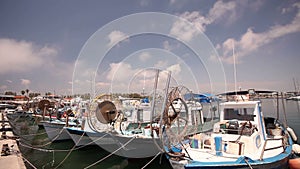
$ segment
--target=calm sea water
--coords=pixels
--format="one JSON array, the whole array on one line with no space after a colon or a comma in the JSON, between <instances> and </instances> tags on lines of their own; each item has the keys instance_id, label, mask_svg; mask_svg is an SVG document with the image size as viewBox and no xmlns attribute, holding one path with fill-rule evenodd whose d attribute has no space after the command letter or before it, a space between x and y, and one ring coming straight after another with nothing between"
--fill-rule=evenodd
<instances>
[{"instance_id":1,"label":"calm sea water","mask_svg":"<svg viewBox=\"0 0 300 169\"><path fill-rule=\"evenodd\" d=\"M59 169L70 168L77 169L84 168L96 162L97 161L106 157L111 154L102 149L98 146L87 146L83 148L79 149L75 149L72 151L74 145L72 141L67 141L61 142L51 143L47 140L47 136L44 129L39 129L38 133L29 143L33 144L36 147L42 144L48 144L40 148L28 148L23 146L19 146L24 157L30 161L36 168L43 168L47 169L54 168L61 168ZM133 159L129 159L121 157L115 155L111 155L111 156L107 158L91 168L110 169L138 169L143 167L153 158ZM300 111L299 113L300 101L284 101L287 117L286 119L289 126L293 129L300 138ZM276 103L268 99L261 100L263 105L262 111L263 110L265 117L269 116L276 117ZM157 156L146 168L150 169L159 168L169 169L171 168L165 156ZM286 121L282 112L280 116L281 121ZM280 100L280 111L283 112L283 105ZM27 168L35 168L28 165L27 163ZM300 143L298 138L298 144ZM47 151L49 150L55 150L53 151Z\"/></svg>"}]
</instances>

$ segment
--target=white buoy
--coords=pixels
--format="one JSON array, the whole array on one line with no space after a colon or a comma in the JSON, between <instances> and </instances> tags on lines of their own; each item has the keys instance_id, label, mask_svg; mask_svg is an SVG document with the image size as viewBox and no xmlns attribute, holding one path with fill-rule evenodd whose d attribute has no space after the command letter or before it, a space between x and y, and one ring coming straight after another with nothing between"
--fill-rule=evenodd
<instances>
[{"instance_id":1,"label":"white buoy","mask_svg":"<svg viewBox=\"0 0 300 169\"><path fill-rule=\"evenodd\" d=\"M297 137L293 129L289 127L287 127L287 130L290 135L291 136L293 141L296 142L297 142Z\"/></svg>"},{"instance_id":2,"label":"white buoy","mask_svg":"<svg viewBox=\"0 0 300 169\"><path fill-rule=\"evenodd\" d=\"M297 154L300 154L300 145L296 144L293 144L292 147L293 152Z\"/></svg>"}]
</instances>

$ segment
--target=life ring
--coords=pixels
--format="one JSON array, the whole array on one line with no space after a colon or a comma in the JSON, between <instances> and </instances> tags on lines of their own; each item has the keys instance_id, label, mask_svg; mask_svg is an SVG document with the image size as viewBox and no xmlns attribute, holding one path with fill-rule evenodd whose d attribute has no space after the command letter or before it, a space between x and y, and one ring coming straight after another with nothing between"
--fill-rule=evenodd
<instances>
[{"instance_id":1,"label":"life ring","mask_svg":"<svg viewBox=\"0 0 300 169\"><path fill-rule=\"evenodd\" d=\"M128 110L130 111L125 111L124 114L126 117L131 117L132 115L132 110Z\"/></svg>"},{"instance_id":2,"label":"life ring","mask_svg":"<svg viewBox=\"0 0 300 169\"><path fill-rule=\"evenodd\" d=\"M298 139L293 129L289 127L287 127L287 130L289 134L294 142L297 142Z\"/></svg>"}]
</instances>

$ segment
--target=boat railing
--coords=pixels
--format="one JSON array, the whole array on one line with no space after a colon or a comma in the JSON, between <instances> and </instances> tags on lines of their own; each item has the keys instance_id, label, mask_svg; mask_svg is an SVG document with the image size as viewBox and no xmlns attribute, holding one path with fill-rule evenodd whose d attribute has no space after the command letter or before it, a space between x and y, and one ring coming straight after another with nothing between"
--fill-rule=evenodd
<instances>
[{"instance_id":1,"label":"boat railing","mask_svg":"<svg viewBox=\"0 0 300 169\"><path fill-rule=\"evenodd\" d=\"M263 160L264 152L267 151L277 149L282 147L283 149L283 153L285 150L284 141L284 137L280 137L282 138L270 138L266 139L266 141L264 143L263 147L260 157L261 162ZM269 141L273 141L276 140L281 140L282 142L283 143L279 146L272 147L270 148L266 148L267 142Z\"/></svg>"}]
</instances>

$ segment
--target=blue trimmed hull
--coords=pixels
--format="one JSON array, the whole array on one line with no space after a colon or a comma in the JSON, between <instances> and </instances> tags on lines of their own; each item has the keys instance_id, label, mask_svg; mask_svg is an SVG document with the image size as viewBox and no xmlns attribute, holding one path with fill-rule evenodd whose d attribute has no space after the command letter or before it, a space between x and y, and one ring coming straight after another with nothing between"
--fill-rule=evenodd
<instances>
[{"instance_id":1,"label":"blue trimmed hull","mask_svg":"<svg viewBox=\"0 0 300 169\"><path fill-rule=\"evenodd\" d=\"M207 162L191 161L190 163L186 164L178 163L177 161L173 161L170 159L171 166L175 169L184 169L182 168L189 169L211 169L215 168L228 169L247 169L251 168L256 169L288 169L289 167L289 158L291 157L292 151L292 141L290 137L289 139L289 145L286 147L285 152L278 155L274 157L264 159L264 161L247 159L247 161L246 162L245 157L241 157L235 161L233 162L221 162L223 161L217 162Z\"/></svg>"},{"instance_id":2,"label":"blue trimmed hull","mask_svg":"<svg viewBox=\"0 0 300 169\"><path fill-rule=\"evenodd\" d=\"M184 167L186 169L205 169L203 168L210 169L214 168L231 169L249 169L250 167L250 166L254 169L285 169L289 168L289 164L288 163L289 157L287 157L283 159L282 160L271 163L263 163L265 162L257 163L249 163L249 166L247 163L231 165L225 165L219 164L221 165L208 166L206 165L200 166L196 164L195 165L192 163Z\"/></svg>"}]
</instances>

